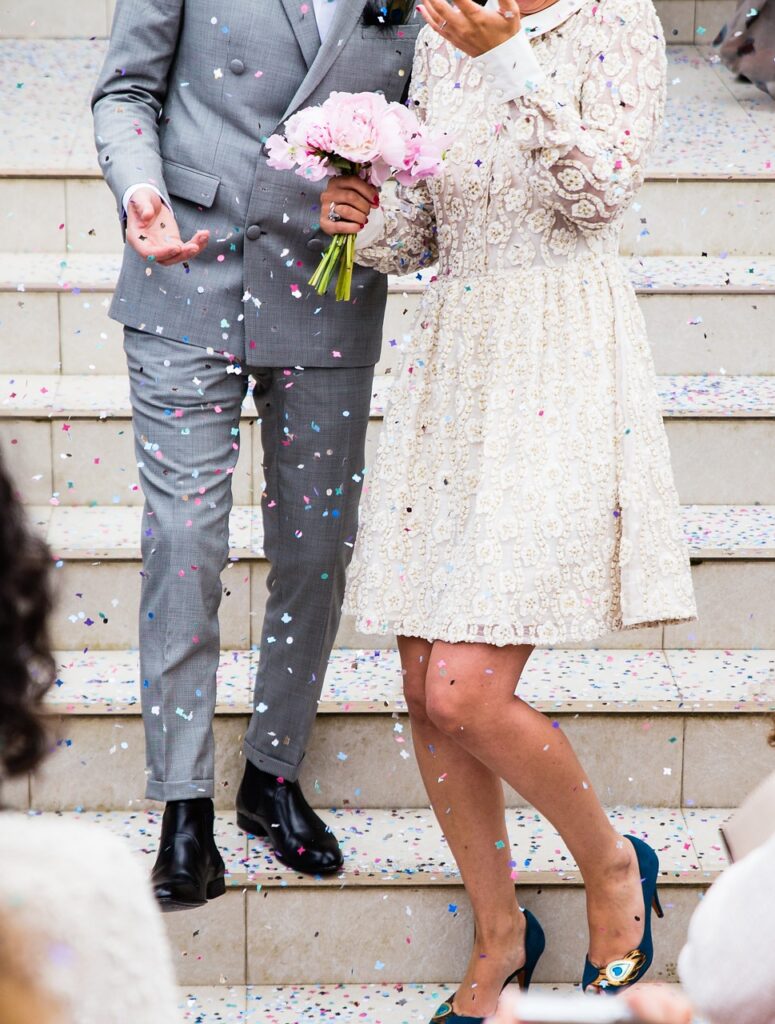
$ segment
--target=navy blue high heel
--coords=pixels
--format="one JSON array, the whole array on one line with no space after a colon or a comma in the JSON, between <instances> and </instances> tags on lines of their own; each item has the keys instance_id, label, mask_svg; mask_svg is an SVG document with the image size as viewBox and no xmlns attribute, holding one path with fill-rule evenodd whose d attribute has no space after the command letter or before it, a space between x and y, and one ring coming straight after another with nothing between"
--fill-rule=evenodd
<instances>
[{"instance_id":1,"label":"navy blue high heel","mask_svg":"<svg viewBox=\"0 0 775 1024\"><path fill-rule=\"evenodd\" d=\"M545 936L542 928L536 917L528 910L523 911L526 920L525 943L526 958L524 965L508 976L501 989L516 981L524 992L528 989L536 966L545 948ZM455 1012L453 1007L454 995L451 999L440 1006L431 1020L430 1024L483 1024L485 1018L460 1015Z\"/></svg>"},{"instance_id":2,"label":"navy blue high heel","mask_svg":"<svg viewBox=\"0 0 775 1024\"><path fill-rule=\"evenodd\" d=\"M613 995L641 980L653 961L653 943L651 931L651 915L652 907L660 919L664 916L657 892L657 880L659 872L659 861L656 853L648 844L629 834L627 838L635 848L641 879L645 912L644 932L640 945L625 956L600 967L593 965L587 956L585 963L582 984L583 991L592 986L604 993Z\"/></svg>"}]
</instances>

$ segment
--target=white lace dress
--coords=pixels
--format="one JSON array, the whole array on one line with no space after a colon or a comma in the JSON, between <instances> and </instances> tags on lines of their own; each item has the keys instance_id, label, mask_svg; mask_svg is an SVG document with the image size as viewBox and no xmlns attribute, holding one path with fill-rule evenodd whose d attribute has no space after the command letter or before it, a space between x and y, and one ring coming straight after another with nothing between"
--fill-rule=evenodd
<instances>
[{"instance_id":1,"label":"white lace dress","mask_svg":"<svg viewBox=\"0 0 775 1024\"><path fill-rule=\"evenodd\" d=\"M345 604L362 631L506 645L594 641L610 630L693 619L696 613L688 557L644 321L617 255L622 217L642 181L644 161L661 123L666 88L663 33L650 0L566 0L548 29L525 19L516 54L527 52L515 100L489 63L464 56L426 27L418 36L412 95L424 119L448 138L443 176L384 200L382 237L357 253L357 260L385 272L406 273L439 261L394 377L375 465L366 478L367 490Z\"/></svg>"}]
</instances>

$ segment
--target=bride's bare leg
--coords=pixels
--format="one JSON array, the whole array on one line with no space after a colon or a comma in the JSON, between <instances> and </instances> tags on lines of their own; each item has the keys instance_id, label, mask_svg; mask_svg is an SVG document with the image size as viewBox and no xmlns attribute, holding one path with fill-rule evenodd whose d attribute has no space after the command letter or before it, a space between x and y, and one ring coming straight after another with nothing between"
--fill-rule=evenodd
<instances>
[{"instance_id":1,"label":"bride's bare leg","mask_svg":"<svg viewBox=\"0 0 775 1024\"><path fill-rule=\"evenodd\" d=\"M589 951L592 960L600 965L625 954L638 945L643 933L644 909L637 862L632 845L621 837L610 823L567 738L548 719L513 694L531 648L513 646L500 648L483 644L435 642L431 650L425 680L425 711L434 729L460 744L474 759L511 784L531 804L546 816L560 833L578 865L585 883L590 934ZM462 772L472 762L456 761Z\"/></svg>"},{"instance_id":2,"label":"bride's bare leg","mask_svg":"<svg viewBox=\"0 0 775 1024\"><path fill-rule=\"evenodd\" d=\"M432 644L416 638L398 638L404 674L404 687L409 708L414 746L420 771L433 808L460 870L474 912L475 936L471 957L455 1001L456 1011L467 1016L485 1016L494 1011L503 980L524 962L524 916L519 912L512 878L511 855L504 813L503 787L500 778L458 743L435 727L425 712L425 678ZM526 660L530 649L526 647L521 657Z\"/></svg>"}]
</instances>

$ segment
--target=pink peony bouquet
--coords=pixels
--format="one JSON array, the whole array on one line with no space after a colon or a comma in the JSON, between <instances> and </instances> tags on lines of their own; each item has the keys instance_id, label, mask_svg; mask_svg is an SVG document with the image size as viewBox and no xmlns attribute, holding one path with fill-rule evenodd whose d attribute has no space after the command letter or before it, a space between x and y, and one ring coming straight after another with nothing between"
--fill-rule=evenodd
<instances>
[{"instance_id":1,"label":"pink peony bouquet","mask_svg":"<svg viewBox=\"0 0 775 1024\"><path fill-rule=\"evenodd\" d=\"M334 93L323 104L303 109L287 120L285 135L273 135L268 139L269 166L279 170L295 169L295 173L313 182L341 173L358 175L378 188L391 176L407 186L439 172L442 155L440 142L427 131L411 110L376 93ZM334 236L310 282L322 296L327 291L335 272L339 268L335 299L349 302L355 253L355 233Z\"/></svg>"}]
</instances>

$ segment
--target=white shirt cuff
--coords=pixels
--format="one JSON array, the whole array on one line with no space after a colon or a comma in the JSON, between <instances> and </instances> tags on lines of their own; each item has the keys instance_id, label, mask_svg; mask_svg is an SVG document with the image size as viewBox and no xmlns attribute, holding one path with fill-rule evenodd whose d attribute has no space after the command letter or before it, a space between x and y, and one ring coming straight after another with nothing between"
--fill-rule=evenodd
<instances>
[{"instance_id":1,"label":"white shirt cuff","mask_svg":"<svg viewBox=\"0 0 775 1024\"><path fill-rule=\"evenodd\" d=\"M125 191L122 198L122 206L125 216L128 212L128 205L131 200L133 194L138 190L142 188L146 188L150 189L158 195L167 206L167 201L159 189L150 183L141 182L129 186Z\"/></svg>"},{"instance_id":2,"label":"white shirt cuff","mask_svg":"<svg viewBox=\"0 0 775 1024\"><path fill-rule=\"evenodd\" d=\"M369 213L368 220L356 237L355 247L356 251L363 249L380 240L383 236L385 232L385 218L384 213L381 207L377 207Z\"/></svg>"},{"instance_id":3,"label":"white shirt cuff","mask_svg":"<svg viewBox=\"0 0 775 1024\"><path fill-rule=\"evenodd\" d=\"M473 63L479 66L489 87L500 101L507 102L517 99L534 91L544 82L546 77L534 53L529 40L523 29L501 44L473 59Z\"/></svg>"}]
</instances>

